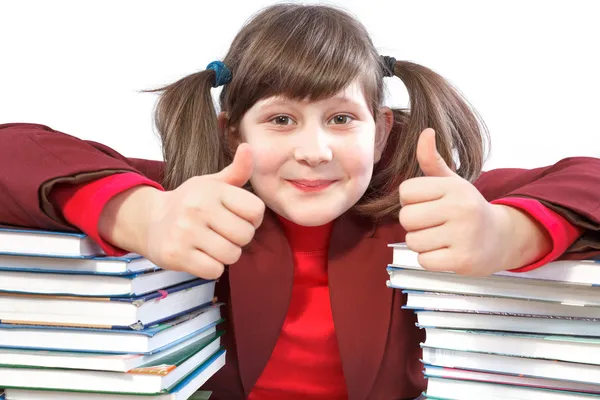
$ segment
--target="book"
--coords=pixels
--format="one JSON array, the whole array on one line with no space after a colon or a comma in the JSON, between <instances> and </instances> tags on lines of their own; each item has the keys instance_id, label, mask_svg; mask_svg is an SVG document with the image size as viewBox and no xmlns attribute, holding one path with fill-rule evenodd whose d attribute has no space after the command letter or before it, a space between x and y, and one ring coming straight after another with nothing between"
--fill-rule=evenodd
<instances>
[{"instance_id":1,"label":"book","mask_svg":"<svg viewBox=\"0 0 600 400\"><path fill-rule=\"evenodd\" d=\"M493 399L546 400L589 400L600 399L600 395L552 390L494 383L490 383L442 378L433 376L427 376L428 384L426 393L427 399L450 400L470 400Z\"/></svg>"},{"instance_id":2,"label":"book","mask_svg":"<svg viewBox=\"0 0 600 400\"><path fill-rule=\"evenodd\" d=\"M550 316L600 319L600 307L590 306L581 306L565 305L558 302L540 301L521 299L516 299L486 296L467 295L452 293L430 292L403 290L407 297L404 308L414 310L427 310L457 312L500 313Z\"/></svg>"},{"instance_id":3,"label":"book","mask_svg":"<svg viewBox=\"0 0 600 400\"><path fill-rule=\"evenodd\" d=\"M214 294L215 281L198 279L182 284L140 296L112 297L80 297L0 293L0 322L7 324L59 325L104 328L125 327L137 329L163 321L193 310L212 302Z\"/></svg>"},{"instance_id":4,"label":"book","mask_svg":"<svg viewBox=\"0 0 600 400\"><path fill-rule=\"evenodd\" d=\"M446 349L422 346L422 363L445 367L504 374L522 375L534 377L592 384L600 384L600 365L596 365L558 361L527 357L512 356Z\"/></svg>"},{"instance_id":5,"label":"book","mask_svg":"<svg viewBox=\"0 0 600 400\"><path fill-rule=\"evenodd\" d=\"M426 334L426 339L423 346L443 349L485 353L512 356L535 358L596 365L600 364L600 339L594 338L516 333L484 331L459 330L436 328L425 328Z\"/></svg>"},{"instance_id":6,"label":"book","mask_svg":"<svg viewBox=\"0 0 600 400\"><path fill-rule=\"evenodd\" d=\"M96 297L103 296L137 296L153 292L196 279L197 277L187 272L166 270L158 270L156 271L117 276L103 275L30 272L0 271L0 292L55 295Z\"/></svg>"},{"instance_id":7,"label":"book","mask_svg":"<svg viewBox=\"0 0 600 400\"><path fill-rule=\"evenodd\" d=\"M145 399L150 400L186 400L194 398L195 392L212 376L225 365L226 350L221 349L183 379L177 383L174 387L160 394L143 394L139 395L133 394L109 393L106 392L102 393L56 391L32 390L12 388L7 388L6 393L9 399L16 400L141 400ZM210 397L210 393L202 392L199 396L195 396L197 400L204 400Z\"/></svg>"},{"instance_id":8,"label":"book","mask_svg":"<svg viewBox=\"0 0 600 400\"><path fill-rule=\"evenodd\" d=\"M458 312L422 311L417 310L416 313L419 326L424 328L429 327L455 329L484 330L495 331L533 333L553 335L566 335L600 337L600 319L587 319L563 317L528 316L523 315L491 314Z\"/></svg>"},{"instance_id":9,"label":"book","mask_svg":"<svg viewBox=\"0 0 600 400\"><path fill-rule=\"evenodd\" d=\"M137 330L127 328L112 329L54 326L5 324L0 324L0 347L7 349L51 350L62 351L111 354L151 354L161 351L222 322L220 310L221 303L216 303L182 315L172 319Z\"/></svg>"},{"instance_id":10,"label":"book","mask_svg":"<svg viewBox=\"0 0 600 400\"><path fill-rule=\"evenodd\" d=\"M0 349L0 365L14 365L34 367L57 368L87 370L124 372L137 368L178 351L187 346L193 345L206 337L216 333L216 325L212 325L183 338L183 341L178 340L172 345L153 353L147 354L137 354L133 353L125 354L115 354L57 351L47 351L20 349Z\"/></svg>"},{"instance_id":11,"label":"book","mask_svg":"<svg viewBox=\"0 0 600 400\"><path fill-rule=\"evenodd\" d=\"M525 272L519 272L501 271L493 274L493 276L498 276L511 277L521 279L533 279L537 280L574 283L585 285L600 285L600 260L596 259L589 259L587 260L558 260L549 263L540 268ZM418 254L409 249L405 243L395 243L389 245L393 250L392 262L391 266L416 269L424 269L418 262Z\"/></svg>"},{"instance_id":12,"label":"book","mask_svg":"<svg viewBox=\"0 0 600 400\"><path fill-rule=\"evenodd\" d=\"M4 254L0 253L0 271L40 272L53 273L84 274L96 274L123 275L156 270L160 268L154 264L149 260L139 255L132 253L119 257L102 256L90 257L66 257L37 254L26 255L16 254Z\"/></svg>"},{"instance_id":13,"label":"book","mask_svg":"<svg viewBox=\"0 0 600 400\"><path fill-rule=\"evenodd\" d=\"M507 385L522 386L541 389L547 389L585 393L600 394L600 385L568 381L561 379L550 379L526 376L519 374L500 374L481 371L474 371L428 365L425 365L424 374L429 377L435 377L460 380L495 383Z\"/></svg>"},{"instance_id":14,"label":"book","mask_svg":"<svg viewBox=\"0 0 600 400\"><path fill-rule=\"evenodd\" d=\"M96 256L105 254L98 244L86 235L82 233L76 233L40 230L15 228L4 227L0 227L0 253L17 254L39 254L59 256L75 257Z\"/></svg>"},{"instance_id":15,"label":"book","mask_svg":"<svg viewBox=\"0 0 600 400\"><path fill-rule=\"evenodd\" d=\"M166 355L138 368L126 372L100 371L22 366L0 366L0 386L6 388L18 388L64 390L74 390L91 392L96 391L119 393L138 393L157 394L168 390L207 360L220 349L220 338L223 332L217 332L171 354Z\"/></svg>"},{"instance_id":16,"label":"book","mask_svg":"<svg viewBox=\"0 0 600 400\"><path fill-rule=\"evenodd\" d=\"M586 306L600 306L600 288L589 286L574 284L499 276L477 277L464 276L443 272L436 272L387 266L390 277L386 286L393 288L417 291L425 291L489 296L557 302L563 304Z\"/></svg>"}]
</instances>

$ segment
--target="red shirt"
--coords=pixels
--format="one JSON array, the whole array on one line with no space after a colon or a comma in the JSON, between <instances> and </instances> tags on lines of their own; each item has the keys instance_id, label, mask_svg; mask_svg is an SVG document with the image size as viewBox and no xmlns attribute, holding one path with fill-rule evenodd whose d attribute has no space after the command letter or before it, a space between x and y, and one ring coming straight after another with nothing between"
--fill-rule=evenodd
<instances>
[{"instance_id":1,"label":"red shirt","mask_svg":"<svg viewBox=\"0 0 600 400\"><path fill-rule=\"evenodd\" d=\"M293 253L295 270L291 301L283 327L271 357L250 395L249 400L263 400L307 398L316 399L346 399L347 394L336 337L329 296L327 265L327 252L332 224L316 227L302 227L284 219L280 218ZM100 214L105 204L115 195L140 184L147 184L163 190L159 184L134 173L115 174L77 187L67 186L55 188L51 194L51 200L62 212L65 219L98 242L108 255L124 255L125 251L109 244L100 237L97 227ZM529 271L556 259L579 237L580 231L561 216L548 209L536 200L510 197L492 202L512 206L526 212L540 223L549 233L553 246L549 253L536 262L512 271Z\"/></svg>"}]
</instances>

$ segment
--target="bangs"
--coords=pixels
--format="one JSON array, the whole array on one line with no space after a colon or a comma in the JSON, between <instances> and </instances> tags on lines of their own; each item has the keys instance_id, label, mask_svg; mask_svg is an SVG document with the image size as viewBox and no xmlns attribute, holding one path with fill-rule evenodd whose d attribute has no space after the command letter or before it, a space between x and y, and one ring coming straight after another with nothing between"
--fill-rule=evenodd
<instances>
[{"instance_id":1,"label":"bangs","mask_svg":"<svg viewBox=\"0 0 600 400\"><path fill-rule=\"evenodd\" d=\"M365 29L351 17L340 10L323 7L316 8L293 6L279 9L274 7L271 13L265 12L249 24L245 37L239 44L242 50L236 63L232 81L222 95L222 103L229 110L231 119L239 119L256 101L273 96L282 96L297 100L319 100L331 97L358 80L361 85L368 104L374 109L381 98L382 86L381 82L382 76L379 66L379 58Z\"/></svg>"}]
</instances>

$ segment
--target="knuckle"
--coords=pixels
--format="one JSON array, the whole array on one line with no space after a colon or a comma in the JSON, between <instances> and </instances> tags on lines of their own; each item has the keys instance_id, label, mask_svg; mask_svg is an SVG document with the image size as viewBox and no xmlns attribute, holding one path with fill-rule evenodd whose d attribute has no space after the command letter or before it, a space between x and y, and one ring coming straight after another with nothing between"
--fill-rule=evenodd
<instances>
[{"instance_id":1,"label":"knuckle","mask_svg":"<svg viewBox=\"0 0 600 400\"><path fill-rule=\"evenodd\" d=\"M256 204L251 207L249 215L251 219L255 224L257 228L262 222L265 210L265 203L260 200L255 203Z\"/></svg>"},{"instance_id":2,"label":"knuckle","mask_svg":"<svg viewBox=\"0 0 600 400\"><path fill-rule=\"evenodd\" d=\"M411 210L409 206L405 206L400 209L399 214L399 221L400 223L404 228L407 231L411 229L411 223L410 225L411 217Z\"/></svg>"},{"instance_id":3,"label":"knuckle","mask_svg":"<svg viewBox=\"0 0 600 400\"><path fill-rule=\"evenodd\" d=\"M412 250L412 251L416 251L415 248L415 237L413 233L409 232L405 234L405 242L408 248Z\"/></svg>"},{"instance_id":4,"label":"knuckle","mask_svg":"<svg viewBox=\"0 0 600 400\"><path fill-rule=\"evenodd\" d=\"M426 270L433 270L433 268L431 264L428 260L426 256L422 253L421 253L417 255L417 261L420 266Z\"/></svg>"},{"instance_id":5,"label":"knuckle","mask_svg":"<svg viewBox=\"0 0 600 400\"><path fill-rule=\"evenodd\" d=\"M248 244L252 241L253 238L255 233L255 229L252 225L248 225L247 229L244 229L243 232L240 232L240 237L241 245L244 246Z\"/></svg>"},{"instance_id":6,"label":"knuckle","mask_svg":"<svg viewBox=\"0 0 600 400\"><path fill-rule=\"evenodd\" d=\"M200 277L204 278L205 279L216 279L220 277L223 273L224 271L224 264L216 262L214 263L209 264L211 265L206 265L201 268L202 273L201 271Z\"/></svg>"},{"instance_id":7,"label":"knuckle","mask_svg":"<svg viewBox=\"0 0 600 400\"><path fill-rule=\"evenodd\" d=\"M238 246L230 244L222 246L217 250L216 254L218 254L217 259L223 263L227 265L233 264L238 260L241 255L241 250Z\"/></svg>"},{"instance_id":8,"label":"knuckle","mask_svg":"<svg viewBox=\"0 0 600 400\"><path fill-rule=\"evenodd\" d=\"M226 264L233 264L238 261L242 254L242 250L239 246L234 246L228 253L228 259L226 260Z\"/></svg>"}]
</instances>

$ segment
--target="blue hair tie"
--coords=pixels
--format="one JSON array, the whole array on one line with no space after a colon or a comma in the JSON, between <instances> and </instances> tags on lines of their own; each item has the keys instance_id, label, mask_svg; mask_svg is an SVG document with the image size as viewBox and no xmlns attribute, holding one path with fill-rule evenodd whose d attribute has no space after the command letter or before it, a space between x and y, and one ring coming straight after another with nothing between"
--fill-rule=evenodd
<instances>
[{"instance_id":1,"label":"blue hair tie","mask_svg":"<svg viewBox=\"0 0 600 400\"><path fill-rule=\"evenodd\" d=\"M226 84L230 82L232 78L232 74L228 67L224 63L220 61L213 61L206 67L206 71L210 69L214 70L216 75L214 81L212 85L215 88Z\"/></svg>"}]
</instances>

